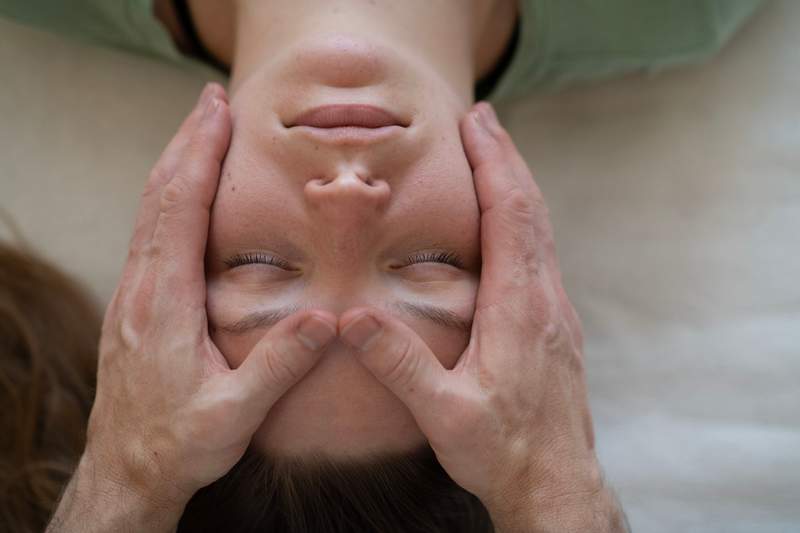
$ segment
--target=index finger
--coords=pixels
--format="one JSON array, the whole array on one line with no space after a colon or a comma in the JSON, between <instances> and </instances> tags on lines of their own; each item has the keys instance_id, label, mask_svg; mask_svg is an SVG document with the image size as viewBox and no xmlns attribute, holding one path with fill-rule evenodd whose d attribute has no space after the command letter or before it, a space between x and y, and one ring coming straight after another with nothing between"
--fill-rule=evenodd
<instances>
[{"instance_id":1,"label":"index finger","mask_svg":"<svg viewBox=\"0 0 800 533\"><path fill-rule=\"evenodd\" d=\"M540 285L539 268L553 265L555 253L552 231L541 192L536 184L526 163L517 150L507 132L501 128L488 104L480 103L461 121L461 132L465 150L473 171L473 177L481 214L481 240L482 270L475 312L498 303L511 303Z\"/></svg>"},{"instance_id":2,"label":"index finger","mask_svg":"<svg viewBox=\"0 0 800 533\"><path fill-rule=\"evenodd\" d=\"M229 146L231 133L231 122L229 109L225 101L213 97L205 109L198 128L194 133L171 179L164 187L161 193L157 221L150 247L166 283L173 289L204 285L204 259L211 208L219 183L222 162ZM204 293L196 296L206 298Z\"/></svg>"}]
</instances>

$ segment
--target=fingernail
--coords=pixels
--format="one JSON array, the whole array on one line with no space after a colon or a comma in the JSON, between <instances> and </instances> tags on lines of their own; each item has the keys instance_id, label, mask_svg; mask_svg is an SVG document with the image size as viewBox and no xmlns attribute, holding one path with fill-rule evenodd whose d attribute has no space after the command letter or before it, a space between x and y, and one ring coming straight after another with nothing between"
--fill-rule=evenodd
<instances>
[{"instance_id":1,"label":"fingernail","mask_svg":"<svg viewBox=\"0 0 800 533\"><path fill-rule=\"evenodd\" d=\"M296 332L298 339L307 347L312 350L318 350L331 341L336 334L336 328L326 321L315 316L312 316L305 319L299 326Z\"/></svg>"},{"instance_id":2,"label":"fingernail","mask_svg":"<svg viewBox=\"0 0 800 533\"><path fill-rule=\"evenodd\" d=\"M475 109L477 110L472 111L472 117L480 130L480 131L484 132L488 132L485 120L480 109Z\"/></svg>"},{"instance_id":3,"label":"fingernail","mask_svg":"<svg viewBox=\"0 0 800 533\"><path fill-rule=\"evenodd\" d=\"M211 88L212 84L210 82L205 84L198 101L198 106L203 108L207 105L212 93Z\"/></svg>"},{"instance_id":4,"label":"fingernail","mask_svg":"<svg viewBox=\"0 0 800 533\"><path fill-rule=\"evenodd\" d=\"M491 125L495 126L499 125L499 121L495 111L493 107L490 103L486 102L483 108L484 117L487 125Z\"/></svg>"},{"instance_id":5,"label":"fingernail","mask_svg":"<svg viewBox=\"0 0 800 533\"><path fill-rule=\"evenodd\" d=\"M353 347L363 351L368 349L378 338L382 330L380 323L368 314L364 314L354 322L348 325L342 333L342 338Z\"/></svg>"},{"instance_id":6,"label":"fingernail","mask_svg":"<svg viewBox=\"0 0 800 533\"><path fill-rule=\"evenodd\" d=\"M202 119L204 121L206 121L212 117L220 107L220 101L217 97L212 97L206 104L203 114Z\"/></svg>"}]
</instances>

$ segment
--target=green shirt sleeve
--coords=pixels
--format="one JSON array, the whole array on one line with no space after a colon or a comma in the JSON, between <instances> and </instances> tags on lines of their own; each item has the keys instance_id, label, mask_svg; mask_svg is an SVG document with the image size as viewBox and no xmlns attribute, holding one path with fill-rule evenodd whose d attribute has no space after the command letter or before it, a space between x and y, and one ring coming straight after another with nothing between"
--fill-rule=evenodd
<instances>
[{"instance_id":1,"label":"green shirt sleeve","mask_svg":"<svg viewBox=\"0 0 800 533\"><path fill-rule=\"evenodd\" d=\"M153 0L0 0L0 15L18 22L57 32L89 42L125 49L182 63L186 62L187 58L175 46L169 33L153 14Z\"/></svg>"},{"instance_id":2,"label":"green shirt sleeve","mask_svg":"<svg viewBox=\"0 0 800 533\"><path fill-rule=\"evenodd\" d=\"M671 66L702 62L718 51L761 4L763 0L520 0L520 39L510 65L488 98L494 101L510 99L538 90L553 90L574 82L600 79L635 70L654 72Z\"/></svg>"},{"instance_id":3,"label":"green shirt sleeve","mask_svg":"<svg viewBox=\"0 0 800 533\"><path fill-rule=\"evenodd\" d=\"M489 95L489 99L495 101L510 99L538 90L555 89L574 82L605 78L634 70L657 71L670 66L701 62L716 53L763 2L763 0L520 0L520 36L512 61ZM112 46L170 60L177 63L194 63L177 49L167 31L153 15L153 0L0 0L0 15L20 22L63 33L90 42Z\"/></svg>"}]
</instances>

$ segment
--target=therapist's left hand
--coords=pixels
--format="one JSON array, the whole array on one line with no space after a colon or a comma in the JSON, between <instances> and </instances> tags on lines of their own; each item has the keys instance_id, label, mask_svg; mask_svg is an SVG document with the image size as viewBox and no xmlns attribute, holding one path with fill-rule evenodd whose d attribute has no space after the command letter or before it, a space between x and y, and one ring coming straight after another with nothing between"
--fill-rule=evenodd
<instances>
[{"instance_id":1,"label":"therapist's left hand","mask_svg":"<svg viewBox=\"0 0 800 533\"><path fill-rule=\"evenodd\" d=\"M499 531L550 531L554 524L561 524L553 531L622 531L619 515L609 516L605 526L591 521L613 509L594 450L594 436L587 396L580 321L562 286L552 231L543 197L522 157L487 103L477 104L461 123L462 140L471 166L481 214L482 269L470 341L455 367L448 371L413 329L383 310L369 307L351 308L339 318L340 335L353 346L361 362L408 406L444 469L455 482L478 497L488 509Z\"/></svg>"}]
</instances>

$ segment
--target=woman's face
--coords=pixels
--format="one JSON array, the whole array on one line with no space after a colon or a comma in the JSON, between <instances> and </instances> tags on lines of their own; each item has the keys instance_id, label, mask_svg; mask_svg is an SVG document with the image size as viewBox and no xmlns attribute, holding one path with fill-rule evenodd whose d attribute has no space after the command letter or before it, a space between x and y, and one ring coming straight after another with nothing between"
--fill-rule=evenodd
<instances>
[{"instance_id":1,"label":"woman's face","mask_svg":"<svg viewBox=\"0 0 800 533\"><path fill-rule=\"evenodd\" d=\"M452 368L467 344L480 268L479 212L469 166L459 137L458 120L469 104L451 90L442 77L412 55L345 36L335 35L317 38L252 64L257 65L234 86L231 105L235 129L213 209L208 251L208 310L214 340L233 368L238 366L273 323L301 308L322 308L339 315L351 307L365 305L386 309L415 330L447 368ZM361 455L370 451L411 450L425 441L406 406L367 371L338 338L325 351L318 364L273 406L253 440L262 450L277 454L299 454L316 451L332 456ZM305 111L328 104L366 104L385 108L403 123L374 137L329 136L316 136L309 127L289 127Z\"/></svg>"}]
</instances>

